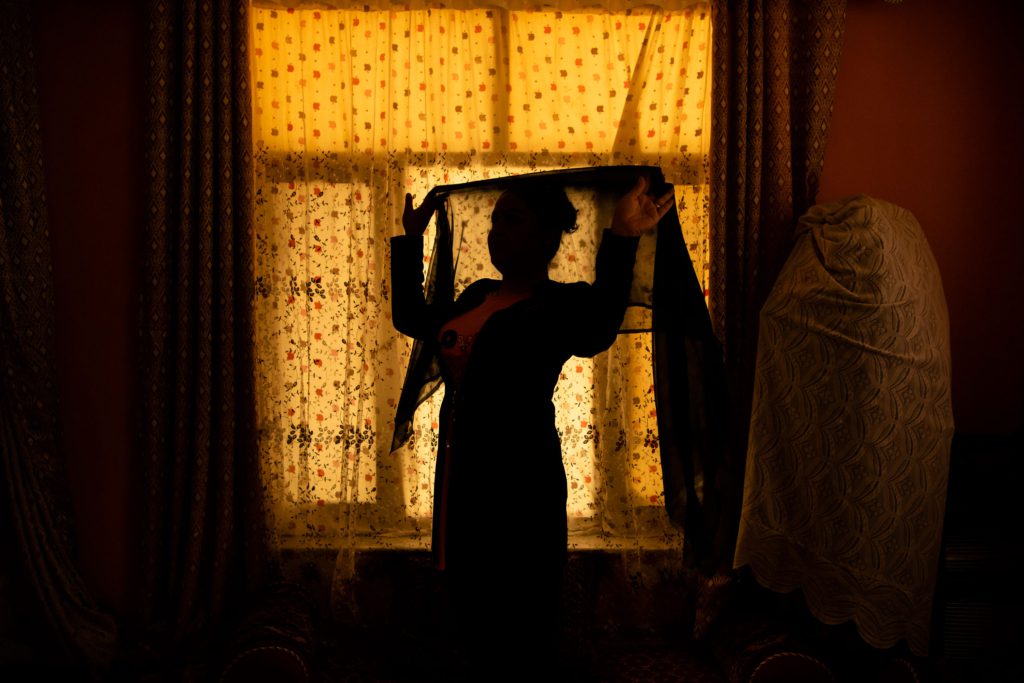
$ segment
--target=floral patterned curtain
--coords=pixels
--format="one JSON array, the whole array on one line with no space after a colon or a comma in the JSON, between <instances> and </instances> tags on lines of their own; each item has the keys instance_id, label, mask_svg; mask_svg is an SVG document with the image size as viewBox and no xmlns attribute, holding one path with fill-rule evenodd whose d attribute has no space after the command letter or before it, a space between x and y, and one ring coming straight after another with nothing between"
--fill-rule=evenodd
<instances>
[{"instance_id":1,"label":"floral patterned curtain","mask_svg":"<svg viewBox=\"0 0 1024 683\"><path fill-rule=\"evenodd\" d=\"M389 237L401 231L402 200L407 191L421 199L432 186L541 170L612 164L657 165L675 187L684 234L699 277L707 278L707 147L711 17L707 5L686 2L669 7L560 9L450 8L427 2L391 9L289 9L271 4L253 10L254 142L256 151L257 371L261 455L279 544L286 547L424 547L428 543L439 393L419 409L412 439L392 453L395 408L412 343L392 329L388 288ZM649 342L623 334L613 348L595 360L571 360L554 397L569 482L570 543L625 547L650 543L680 545L664 511ZM602 206L594 197L574 192L585 229L567 238L556 264L556 279L587 279L591 275ZM465 220L486 221L495 197L479 196L458 210ZM480 263L472 278L487 276L483 241L465 243L465 263Z\"/></svg>"}]
</instances>

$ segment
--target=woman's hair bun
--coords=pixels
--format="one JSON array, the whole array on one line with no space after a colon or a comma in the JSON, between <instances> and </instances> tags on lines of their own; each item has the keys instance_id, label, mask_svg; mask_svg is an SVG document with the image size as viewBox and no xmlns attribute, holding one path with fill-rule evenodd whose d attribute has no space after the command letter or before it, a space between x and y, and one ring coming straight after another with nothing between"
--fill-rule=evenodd
<instances>
[{"instance_id":1,"label":"woman's hair bun","mask_svg":"<svg viewBox=\"0 0 1024 683\"><path fill-rule=\"evenodd\" d=\"M514 186L511 190L521 198L535 213L543 225L563 233L573 233L577 228L577 210L560 184L534 180Z\"/></svg>"}]
</instances>

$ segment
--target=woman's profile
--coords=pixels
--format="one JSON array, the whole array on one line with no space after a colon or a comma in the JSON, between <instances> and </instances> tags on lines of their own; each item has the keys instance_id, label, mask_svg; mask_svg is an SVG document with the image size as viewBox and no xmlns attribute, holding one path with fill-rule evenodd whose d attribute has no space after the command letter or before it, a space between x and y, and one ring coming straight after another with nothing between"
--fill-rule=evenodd
<instances>
[{"instance_id":1,"label":"woman's profile","mask_svg":"<svg viewBox=\"0 0 1024 683\"><path fill-rule=\"evenodd\" d=\"M403 235L392 238L392 318L397 331L423 341L439 359L446 391L440 411L440 436L435 479L432 548L435 564L443 571L475 664L486 668L488 677L521 677L523 671L554 661L557 647L560 590L567 549L566 482L552 396L563 365L571 356L591 357L612 345L626 311L639 235L653 231L673 204L672 190L657 199L648 195L648 180L643 177L617 202L610 227L604 231L598 252L595 282L562 283L549 280L548 269L564 234L576 228L576 210L560 186L535 180L505 190L493 208L487 242L491 260L502 279L482 279L470 284L452 304L427 304L423 287L423 233L439 201L432 192L417 208L406 194Z\"/></svg>"}]
</instances>

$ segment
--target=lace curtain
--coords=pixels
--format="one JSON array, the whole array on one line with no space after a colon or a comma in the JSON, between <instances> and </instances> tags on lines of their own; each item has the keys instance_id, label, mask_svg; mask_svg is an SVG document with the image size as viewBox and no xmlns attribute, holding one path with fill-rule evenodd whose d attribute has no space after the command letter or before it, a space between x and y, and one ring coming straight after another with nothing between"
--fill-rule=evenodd
<instances>
[{"instance_id":1,"label":"lace curtain","mask_svg":"<svg viewBox=\"0 0 1024 683\"><path fill-rule=\"evenodd\" d=\"M256 307L258 416L263 474L280 546L301 548L426 547L430 536L431 494L440 392L418 410L413 437L401 450L390 451L395 409L412 343L392 329L388 293L389 237L401 231L402 198L407 191L420 198L433 186L540 170L611 164L657 165L675 186L683 232L699 277L707 282L707 148L711 16L706 5L580 9L445 8L436 3L416 3L395 9L379 1L366 9L286 8L263 2L252 11L257 283ZM573 359L565 366L555 399L569 485L570 544L620 547L680 543L664 512L649 342L623 334L613 348L593 361ZM564 245L559 266L571 280L591 277L596 233L589 224ZM595 221L598 208L587 197L577 196L582 221ZM484 197L477 218L486 220L490 210Z\"/></svg>"}]
</instances>

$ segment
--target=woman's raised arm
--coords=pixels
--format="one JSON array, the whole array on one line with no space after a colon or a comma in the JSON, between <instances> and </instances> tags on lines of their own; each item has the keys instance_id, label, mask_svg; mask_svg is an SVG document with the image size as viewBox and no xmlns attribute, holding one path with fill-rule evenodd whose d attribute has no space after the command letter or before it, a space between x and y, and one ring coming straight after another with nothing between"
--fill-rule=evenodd
<instances>
[{"instance_id":1,"label":"woman's raised arm","mask_svg":"<svg viewBox=\"0 0 1024 683\"><path fill-rule=\"evenodd\" d=\"M424 280L423 259L423 234L439 202L432 190L418 207L414 207L412 195L406 193L403 217L404 235L391 238L391 267L392 321L395 328L401 333L414 338L424 340L433 333L433 314L431 306L425 300L423 285Z\"/></svg>"},{"instance_id":2,"label":"woman's raised arm","mask_svg":"<svg viewBox=\"0 0 1024 683\"><path fill-rule=\"evenodd\" d=\"M647 194L649 184L645 176L641 176L634 187L619 200L613 215L611 228L604 233L597 257L595 282L591 285L580 283L570 305L572 310L567 311L570 350L574 356L590 357L608 348L614 342L628 305L637 245L641 235L654 231L662 217L670 210L674 195L673 189L656 199Z\"/></svg>"}]
</instances>

